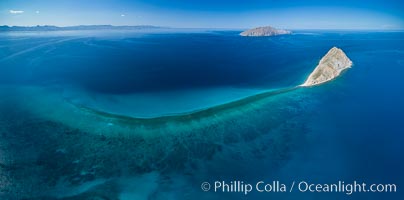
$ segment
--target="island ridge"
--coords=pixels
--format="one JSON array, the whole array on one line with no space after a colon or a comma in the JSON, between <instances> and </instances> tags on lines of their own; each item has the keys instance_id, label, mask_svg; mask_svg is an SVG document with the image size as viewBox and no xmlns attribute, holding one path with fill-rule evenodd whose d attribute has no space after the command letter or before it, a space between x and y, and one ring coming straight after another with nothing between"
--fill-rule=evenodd
<instances>
[{"instance_id":1,"label":"island ridge","mask_svg":"<svg viewBox=\"0 0 404 200\"><path fill-rule=\"evenodd\" d=\"M314 70L309 76L305 82L300 86L311 86L320 84L334 79L340 75L342 71L352 66L352 62L346 55L342 50L336 47L332 47L328 52L320 61L316 68Z\"/></svg>"},{"instance_id":2,"label":"island ridge","mask_svg":"<svg viewBox=\"0 0 404 200\"><path fill-rule=\"evenodd\" d=\"M259 27L247 30L239 34L242 36L273 36L280 35L291 34L292 32L287 30L281 29L277 29L273 27L269 26L264 26L266 27Z\"/></svg>"}]
</instances>

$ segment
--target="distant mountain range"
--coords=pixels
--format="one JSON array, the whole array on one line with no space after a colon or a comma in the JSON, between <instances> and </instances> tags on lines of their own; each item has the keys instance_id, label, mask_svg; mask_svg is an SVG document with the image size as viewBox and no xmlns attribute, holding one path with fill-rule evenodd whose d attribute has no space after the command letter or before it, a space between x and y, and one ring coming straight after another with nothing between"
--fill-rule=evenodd
<instances>
[{"instance_id":1,"label":"distant mountain range","mask_svg":"<svg viewBox=\"0 0 404 200\"><path fill-rule=\"evenodd\" d=\"M57 31L78 30L138 30L161 29L166 28L168 27L163 27L147 25L131 26L123 26L101 25L86 25L72 26L62 27L46 25L44 26L10 26L4 25L6 26L0 26L0 31Z\"/></svg>"}]
</instances>

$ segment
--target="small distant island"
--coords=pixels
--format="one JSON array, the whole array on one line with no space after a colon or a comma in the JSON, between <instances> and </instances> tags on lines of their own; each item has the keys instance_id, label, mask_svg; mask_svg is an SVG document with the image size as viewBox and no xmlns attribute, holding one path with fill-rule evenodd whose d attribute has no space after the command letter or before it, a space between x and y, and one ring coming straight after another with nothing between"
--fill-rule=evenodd
<instances>
[{"instance_id":1,"label":"small distant island","mask_svg":"<svg viewBox=\"0 0 404 200\"><path fill-rule=\"evenodd\" d=\"M320 84L334 79L340 75L342 71L352 66L352 62L342 50L336 47L332 47L328 52L320 61L316 68L314 70L309 76L307 80L300 86L311 86Z\"/></svg>"},{"instance_id":2,"label":"small distant island","mask_svg":"<svg viewBox=\"0 0 404 200\"><path fill-rule=\"evenodd\" d=\"M5 26L0 26L0 31L61 31L82 30L140 30L161 29L166 28L168 27L163 27L147 25L129 26L123 26L101 25L89 25L69 26L63 27L47 25L41 26L11 26L3 25Z\"/></svg>"},{"instance_id":3,"label":"small distant island","mask_svg":"<svg viewBox=\"0 0 404 200\"><path fill-rule=\"evenodd\" d=\"M288 30L281 29L277 29L273 27L269 26L264 26L266 27L259 27L247 30L240 33L241 36L275 36L280 35L291 34L292 32Z\"/></svg>"}]
</instances>

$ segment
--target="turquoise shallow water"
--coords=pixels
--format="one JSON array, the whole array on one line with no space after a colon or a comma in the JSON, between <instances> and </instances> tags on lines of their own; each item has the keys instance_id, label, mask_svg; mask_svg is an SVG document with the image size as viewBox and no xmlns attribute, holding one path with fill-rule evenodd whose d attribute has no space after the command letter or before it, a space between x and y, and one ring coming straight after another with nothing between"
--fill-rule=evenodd
<instances>
[{"instance_id":1,"label":"turquoise shallow water","mask_svg":"<svg viewBox=\"0 0 404 200\"><path fill-rule=\"evenodd\" d=\"M0 131L0 196L7 199L38 199L49 198L86 199L93 197L112 199L258 199L266 198L287 199L362 199L399 198L403 193L356 193L349 196L342 193L253 193L249 194L204 192L200 189L201 182L218 180L253 182L278 180L287 183L302 180L321 183L333 183L339 180L347 182L355 180L370 183L393 183L402 186L404 161L402 155L404 99L402 32L298 32L290 36L270 38L241 38L234 32L208 32L197 33L93 36L88 34L35 36L29 35L1 35L1 94ZM140 107L147 115L148 105L155 115L163 110L173 112L185 105L190 107L213 105L272 89L289 87L300 84L331 46L342 48L355 65L334 81L317 87L296 89L283 93L257 98L233 106L212 110L202 115L188 115L178 118L141 121L108 115L100 115L76 106L84 104L106 112L112 105L114 114L136 113ZM128 104L139 100L143 96L142 106ZM204 90L212 97L203 102ZM178 98L178 92L187 93L186 98Z\"/></svg>"}]
</instances>

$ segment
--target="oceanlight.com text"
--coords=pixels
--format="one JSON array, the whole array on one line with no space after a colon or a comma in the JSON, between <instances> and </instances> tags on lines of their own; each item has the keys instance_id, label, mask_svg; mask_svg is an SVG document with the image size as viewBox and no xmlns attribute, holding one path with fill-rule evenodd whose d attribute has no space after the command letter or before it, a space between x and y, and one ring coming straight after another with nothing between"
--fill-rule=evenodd
<instances>
[{"instance_id":1,"label":"oceanlight.com text","mask_svg":"<svg viewBox=\"0 0 404 200\"><path fill-rule=\"evenodd\" d=\"M378 184L376 183L368 184L364 182L355 181L351 182L338 181L334 183L314 183L307 181L293 181L288 183L284 182L276 181L260 181L253 183L249 183L242 181L236 181L215 181L211 183L207 182L203 182L201 185L201 189L206 192L211 191L215 192L228 193L240 193L246 195L252 192L267 193L297 192L306 193L343 193L347 195L351 195L354 193L393 193L397 191L397 184Z\"/></svg>"}]
</instances>

